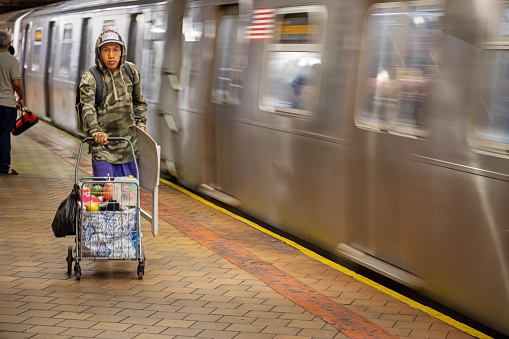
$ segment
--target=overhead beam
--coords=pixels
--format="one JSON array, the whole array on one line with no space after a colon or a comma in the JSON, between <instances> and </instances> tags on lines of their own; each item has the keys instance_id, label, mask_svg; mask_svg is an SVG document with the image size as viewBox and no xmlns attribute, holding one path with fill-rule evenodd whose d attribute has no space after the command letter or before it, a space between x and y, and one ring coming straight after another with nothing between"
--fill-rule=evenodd
<instances>
[{"instance_id":1,"label":"overhead beam","mask_svg":"<svg viewBox=\"0 0 509 339\"><path fill-rule=\"evenodd\" d=\"M2 0L0 3L0 14L3 14L19 10L31 8L49 4L60 2L59 0L41 0L37 1L19 0Z\"/></svg>"}]
</instances>

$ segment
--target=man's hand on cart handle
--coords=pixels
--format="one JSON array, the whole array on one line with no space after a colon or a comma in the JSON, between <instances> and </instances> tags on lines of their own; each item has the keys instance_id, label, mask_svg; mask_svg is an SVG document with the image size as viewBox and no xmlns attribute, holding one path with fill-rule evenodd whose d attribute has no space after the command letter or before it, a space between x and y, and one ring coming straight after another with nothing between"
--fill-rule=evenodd
<instances>
[{"instance_id":1,"label":"man's hand on cart handle","mask_svg":"<svg viewBox=\"0 0 509 339\"><path fill-rule=\"evenodd\" d=\"M105 145L108 144L108 135L105 133L98 133L93 136L95 144L96 143L104 143Z\"/></svg>"}]
</instances>

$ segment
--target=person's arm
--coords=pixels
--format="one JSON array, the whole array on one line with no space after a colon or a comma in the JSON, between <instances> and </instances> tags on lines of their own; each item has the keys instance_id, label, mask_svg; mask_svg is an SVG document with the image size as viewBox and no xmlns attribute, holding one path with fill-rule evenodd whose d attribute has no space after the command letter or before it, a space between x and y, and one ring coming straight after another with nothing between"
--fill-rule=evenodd
<instances>
[{"instance_id":1,"label":"person's arm","mask_svg":"<svg viewBox=\"0 0 509 339\"><path fill-rule=\"evenodd\" d=\"M18 102L17 100L18 105L23 106L24 104L24 99L23 90L20 79L13 79L12 82L13 87L18 96Z\"/></svg>"}]
</instances>

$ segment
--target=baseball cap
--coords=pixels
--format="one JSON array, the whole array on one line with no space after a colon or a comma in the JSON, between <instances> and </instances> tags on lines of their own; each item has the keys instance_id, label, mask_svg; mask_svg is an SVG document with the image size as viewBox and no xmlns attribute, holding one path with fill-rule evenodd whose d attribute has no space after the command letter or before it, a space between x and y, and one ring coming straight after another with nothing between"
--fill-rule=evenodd
<instances>
[{"instance_id":1,"label":"baseball cap","mask_svg":"<svg viewBox=\"0 0 509 339\"><path fill-rule=\"evenodd\" d=\"M124 44L120 36L117 32L110 30L109 30L102 32L99 38L99 47L107 43L113 42L121 45L125 45Z\"/></svg>"}]
</instances>

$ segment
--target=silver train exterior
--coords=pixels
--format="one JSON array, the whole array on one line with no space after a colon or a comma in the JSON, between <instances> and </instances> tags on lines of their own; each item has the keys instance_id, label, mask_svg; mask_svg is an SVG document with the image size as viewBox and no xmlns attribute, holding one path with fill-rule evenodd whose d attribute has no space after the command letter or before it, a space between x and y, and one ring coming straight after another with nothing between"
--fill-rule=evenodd
<instances>
[{"instance_id":1,"label":"silver train exterior","mask_svg":"<svg viewBox=\"0 0 509 339\"><path fill-rule=\"evenodd\" d=\"M179 182L227 203L252 216L335 255L342 256L411 287L435 301L504 334L509 335L509 102L504 98L509 86L507 79L509 42L508 5L498 0L399 1L343 0L169 1L167 5L145 1L72 1L32 12L21 20L21 55L27 106L42 118L72 132L80 129L74 111L75 87L80 76L93 62L93 44L101 29L113 25L126 39L130 59L141 68L143 92L149 102L148 131L161 146L161 168L176 177Z\"/></svg>"},{"instance_id":2,"label":"silver train exterior","mask_svg":"<svg viewBox=\"0 0 509 339\"><path fill-rule=\"evenodd\" d=\"M414 288L430 299L509 336L509 100L509 6L506 2L466 0L397 2L356 0L306 0L212 1L188 1L183 24L183 52L178 84L167 77L162 83L161 110L169 122L165 147L167 167L182 183L239 208L242 211L333 254L347 258ZM178 95L178 105L168 99Z\"/></svg>"}]
</instances>

